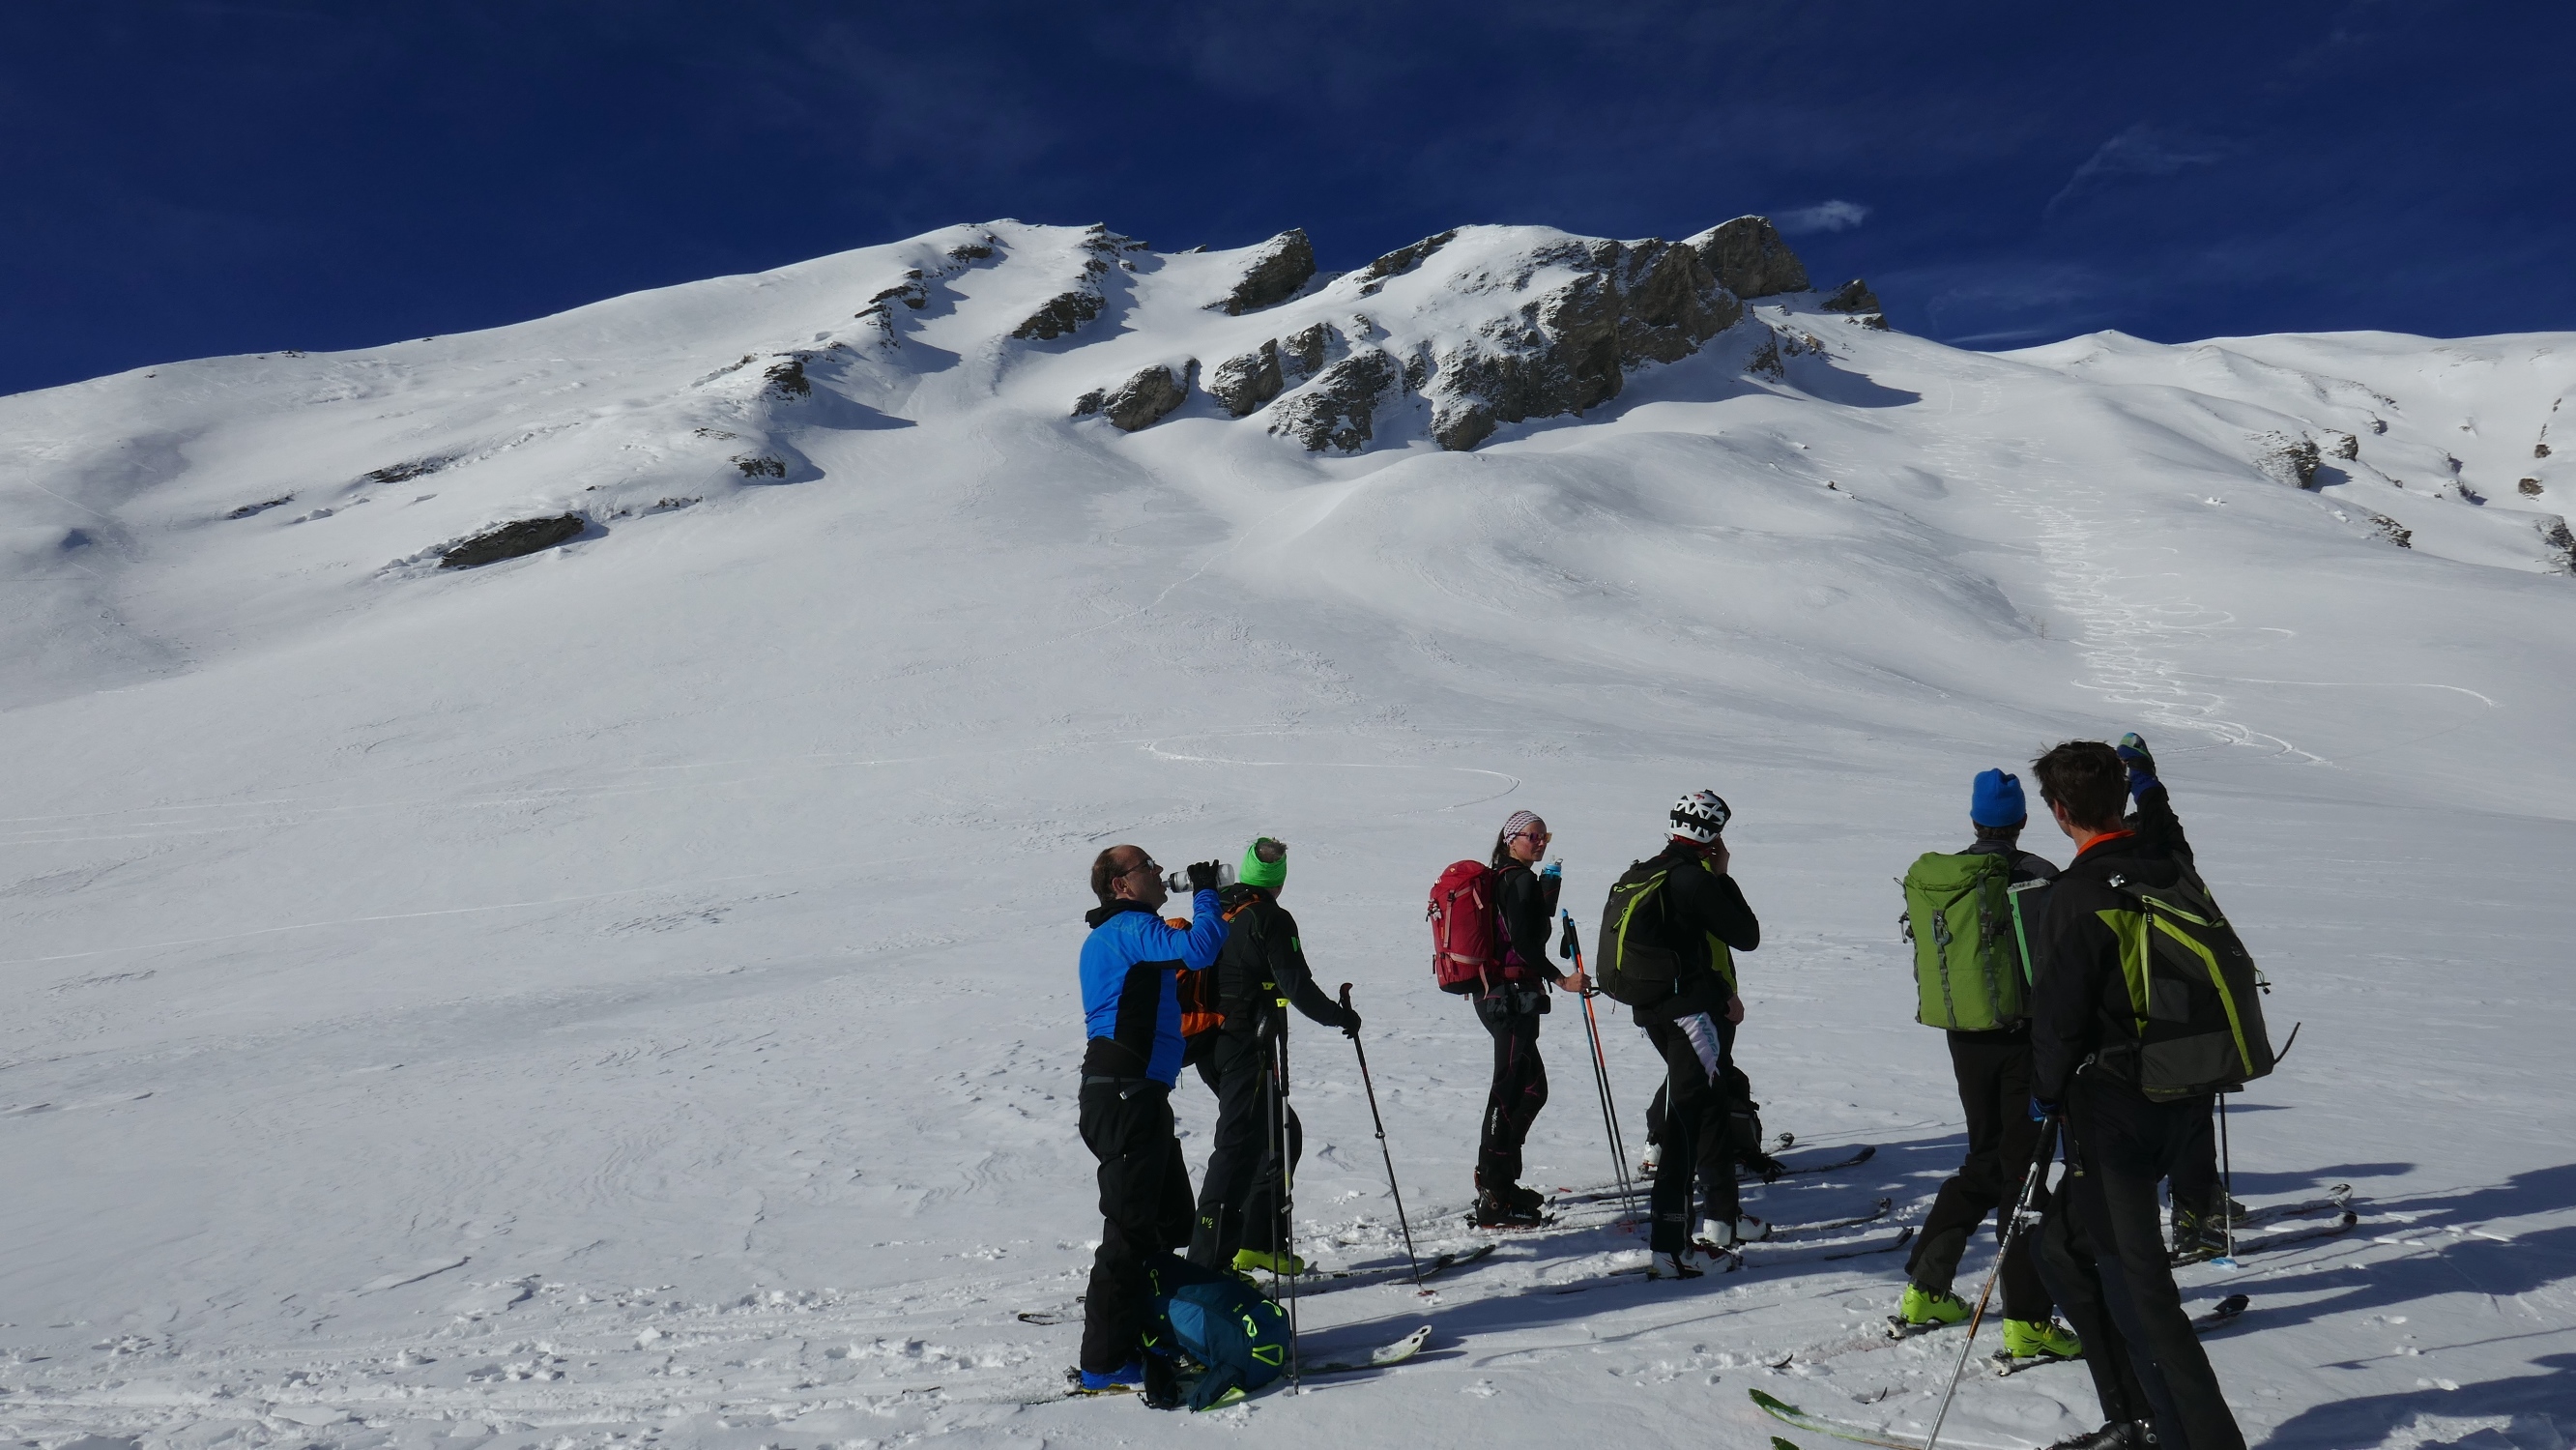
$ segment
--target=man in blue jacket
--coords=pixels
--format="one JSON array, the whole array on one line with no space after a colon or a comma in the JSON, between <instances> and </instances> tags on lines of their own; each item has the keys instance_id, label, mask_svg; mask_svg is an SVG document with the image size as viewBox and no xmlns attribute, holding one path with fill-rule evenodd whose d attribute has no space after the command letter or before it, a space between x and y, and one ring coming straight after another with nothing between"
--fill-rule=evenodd
<instances>
[{"instance_id":1,"label":"man in blue jacket","mask_svg":"<svg viewBox=\"0 0 2576 1450\"><path fill-rule=\"evenodd\" d=\"M1101 852L1091 868L1091 886L1100 904L1085 917L1091 929L1080 954L1080 975L1088 1038L1079 1091L1080 1134L1097 1159L1103 1230L1089 1284L1079 1366L1084 1390L1098 1392L1146 1381L1139 1343L1153 1320L1149 1263L1189 1242L1196 1210L1169 1100L1184 1051L1175 974L1214 965L1228 932L1217 898L1220 864L1206 861L1187 868L1194 896L1193 924L1185 930L1168 925L1157 913L1168 897L1161 870L1141 847L1119 844Z\"/></svg>"}]
</instances>

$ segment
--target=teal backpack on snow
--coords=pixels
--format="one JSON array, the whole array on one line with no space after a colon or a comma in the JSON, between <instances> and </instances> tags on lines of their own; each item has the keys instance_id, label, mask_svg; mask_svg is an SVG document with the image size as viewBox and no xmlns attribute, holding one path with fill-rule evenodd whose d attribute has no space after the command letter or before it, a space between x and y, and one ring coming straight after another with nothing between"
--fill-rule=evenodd
<instances>
[{"instance_id":1,"label":"teal backpack on snow","mask_svg":"<svg viewBox=\"0 0 2576 1450\"><path fill-rule=\"evenodd\" d=\"M1990 1031L2027 1019L2030 982L2029 929L2019 911L2022 890L2010 886L2012 857L1999 853L1933 853L1922 855L1899 882L1904 894L1903 931L1913 946L1918 1022L1951 1031Z\"/></svg>"},{"instance_id":2,"label":"teal backpack on snow","mask_svg":"<svg viewBox=\"0 0 2576 1450\"><path fill-rule=\"evenodd\" d=\"M1169 1255L1152 1266L1154 1323L1145 1336L1145 1349L1161 1355L1183 1354L1203 1368L1186 1397L1192 1410L1212 1408L1238 1390L1249 1395L1285 1374L1290 1348L1289 1322L1283 1308L1243 1277L1204 1268Z\"/></svg>"}]
</instances>

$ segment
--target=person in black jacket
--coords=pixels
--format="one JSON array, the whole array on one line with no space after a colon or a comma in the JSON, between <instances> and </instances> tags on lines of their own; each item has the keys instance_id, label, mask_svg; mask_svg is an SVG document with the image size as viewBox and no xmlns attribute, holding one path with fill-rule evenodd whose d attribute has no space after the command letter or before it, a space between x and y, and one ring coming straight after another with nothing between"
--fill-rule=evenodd
<instances>
[{"instance_id":1,"label":"person in black jacket","mask_svg":"<svg viewBox=\"0 0 2576 1450\"><path fill-rule=\"evenodd\" d=\"M2079 851L2053 887L2036 952L2042 964L2034 1004L2031 1087L2035 1113L2060 1119L2070 1172L2060 1190L2076 1214L2137 1371L2136 1381L2153 1409L2155 1439L2162 1450L2243 1450L2244 1439L2181 1303L2158 1221L2158 1187L2192 1151L2212 1112L2208 1094L2151 1102L2134 1083L2138 1016L2122 966L2121 943L2105 915L2138 909L2122 885L2170 886L2192 860L2192 852L2143 742L2131 733L2117 749L2097 741L2066 741L2040 757L2032 767L2057 823ZM2094 1439L2101 1446L2144 1443L2136 1426L2124 1426L2116 1422ZM2123 822L2123 794L2136 801L2135 820Z\"/></svg>"},{"instance_id":2,"label":"person in black jacket","mask_svg":"<svg viewBox=\"0 0 2576 1450\"><path fill-rule=\"evenodd\" d=\"M1679 960L1672 993L1657 1003L1632 1007L1632 1015L1666 1063L1668 1093L1660 1156L1651 1194L1650 1278L1696 1278L1691 1208L1693 1180L1697 1179L1702 1207L1701 1238L1720 1250L1768 1235L1768 1225L1740 1211L1732 1154L1725 1141L1717 1084L1730 1061L1736 1028L1744 1018L1731 953L1759 947L1759 923L1729 871L1730 855L1721 834L1732 812L1715 792L1699 791L1678 801L1671 812L1669 843L1647 865L1661 866L1667 875L1654 906L1656 940ZM1647 924L1631 920L1632 933Z\"/></svg>"},{"instance_id":3,"label":"person in black jacket","mask_svg":"<svg viewBox=\"0 0 2576 1450\"><path fill-rule=\"evenodd\" d=\"M2027 1018L1986 1030L1945 1032L1968 1133L1968 1151L1959 1171L1942 1184L1912 1252L1899 1316L1909 1325L1928 1326L1966 1321L1972 1311L1952 1287L1968 1239L1990 1213L2001 1236L2029 1171L2040 1134L2029 1110L2030 1034ZM2018 919L2035 927L2044 917L2045 901L2058 868L2017 845L2028 814L2019 778L1994 768L1975 777L1970 812L1975 838L1967 853L2007 856L2011 885ZM2054 1322L2054 1303L2037 1266L2035 1235L2015 1235L2001 1267L2005 1349L2018 1357L2075 1358L2082 1353L2080 1339Z\"/></svg>"},{"instance_id":4,"label":"person in black jacket","mask_svg":"<svg viewBox=\"0 0 2576 1450\"><path fill-rule=\"evenodd\" d=\"M1548 1080L1538 1045L1540 1017L1551 1008L1545 989L1551 984L1579 992L1583 979L1564 973L1552 963L1547 948L1562 879L1552 864L1545 872L1534 870L1552 838L1543 819L1526 810L1511 814L1496 838L1490 860L1504 951L1500 968L1489 974L1474 997L1476 1014L1493 1038L1496 1058L1480 1133L1473 1221L1488 1227L1524 1227L1542 1221L1540 1194L1521 1185L1523 1144L1548 1096Z\"/></svg>"},{"instance_id":5,"label":"person in black jacket","mask_svg":"<svg viewBox=\"0 0 2576 1450\"><path fill-rule=\"evenodd\" d=\"M1361 1019L1321 992L1304 958L1295 918L1276 901L1286 876L1286 844L1266 837L1254 841L1240 865L1238 883L1219 893L1229 932L1214 966L1210 1006L1222 1014L1222 1025L1191 1038L1186 1055L1218 1100L1218 1115L1187 1257L1203 1267L1302 1274L1304 1262L1278 1240L1283 1165L1272 1156L1272 1114L1283 1116L1287 1174L1293 1174L1302 1150L1302 1129L1294 1109L1271 1101L1270 1053L1287 1031L1286 1007L1291 1004L1313 1021L1355 1035Z\"/></svg>"}]
</instances>

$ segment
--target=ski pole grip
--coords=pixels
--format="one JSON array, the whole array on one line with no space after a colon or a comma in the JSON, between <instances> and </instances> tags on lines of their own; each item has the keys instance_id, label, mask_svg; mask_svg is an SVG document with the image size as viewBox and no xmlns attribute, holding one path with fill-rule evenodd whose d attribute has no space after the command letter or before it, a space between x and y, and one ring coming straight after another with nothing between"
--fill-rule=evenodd
<instances>
[{"instance_id":1,"label":"ski pole grip","mask_svg":"<svg viewBox=\"0 0 2576 1450\"><path fill-rule=\"evenodd\" d=\"M1339 1000L1341 1006L1346 1010L1351 1010L1351 995L1353 984L1345 981L1340 987Z\"/></svg>"}]
</instances>

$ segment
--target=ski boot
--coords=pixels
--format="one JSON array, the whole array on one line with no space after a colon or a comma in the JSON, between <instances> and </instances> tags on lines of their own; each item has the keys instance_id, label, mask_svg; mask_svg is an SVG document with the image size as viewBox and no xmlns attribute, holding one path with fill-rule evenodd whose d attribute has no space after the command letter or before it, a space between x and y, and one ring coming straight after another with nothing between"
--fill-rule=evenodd
<instances>
[{"instance_id":1,"label":"ski boot","mask_svg":"<svg viewBox=\"0 0 2576 1450\"><path fill-rule=\"evenodd\" d=\"M1702 1220L1698 1242L1704 1250L1719 1253L1730 1252L1747 1243L1761 1241L1770 1235L1770 1225L1757 1217L1740 1213L1731 1219L1711 1218Z\"/></svg>"},{"instance_id":2,"label":"ski boot","mask_svg":"<svg viewBox=\"0 0 2576 1450\"><path fill-rule=\"evenodd\" d=\"M2006 1318L2003 1322L2003 1348L2015 1360L2063 1361L2081 1358L2083 1352L2080 1339L2072 1330L2054 1320L2035 1321Z\"/></svg>"},{"instance_id":3,"label":"ski boot","mask_svg":"<svg viewBox=\"0 0 2576 1450\"><path fill-rule=\"evenodd\" d=\"M2226 1225L2214 1215L2209 1215L2177 1205L2172 1212L2172 1244L2170 1259L2177 1264L2202 1262L2227 1253L2228 1233Z\"/></svg>"},{"instance_id":4,"label":"ski boot","mask_svg":"<svg viewBox=\"0 0 2576 1450\"><path fill-rule=\"evenodd\" d=\"M1676 1279L1683 1280L1702 1277L1705 1271L1694 1262L1695 1255L1685 1251L1681 1253L1657 1252L1652 1254L1647 1269L1647 1275L1650 1280Z\"/></svg>"},{"instance_id":5,"label":"ski boot","mask_svg":"<svg viewBox=\"0 0 2576 1450\"><path fill-rule=\"evenodd\" d=\"M1890 1318L1891 1334L1900 1338L1963 1322L1970 1317L1970 1308L1955 1293L1930 1291L1910 1283L1901 1298L1899 1315Z\"/></svg>"},{"instance_id":6,"label":"ski boot","mask_svg":"<svg viewBox=\"0 0 2576 1450\"><path fill-rule=\"evenodd\" d=\"M1506 1197L1507 1190L1486 1189L1480 1192L1470 1220L1475 1226L1487 1228L1522 1228L1535 1227L1545 1222L1535 1203L1536 1195Z\"/></svg>"},{"instance_id":7,"label":"ski boot","mask_svg":"<svg viewBox=\"0 0 2576 1450\"><path fill-rule=\"evenodd\" d=\"M2143 1421L2112 1421L2096 1431L2062 1440L2050 1446L2047 1450L2150 1450L2157 1442L2150 1428Z\"/></svg>"},{"instance_id":8,"label":"ski boot","mask_svg":"<svg viewBox=\"0 0 2576 1450\"><path fill-rule=\"evenodd\" d=\"M1276 1253L1245 1248L1237 1251L1232 1259L1232 1269L1239 1274L1248 1274L1257 1271L1292 1277L1306 1273L1308 1268L1305 1260L1292 1253Z\"/></svg>"},{"instance_id":9,"label":"ski boot","mask_svg":"<svg viewBox=\"0 0 2576 1450\"><path fill-rule=\"evenodd\" d=\"M1142 1390L1145 1380L1145 1367L1140 1358L1131 1360L1114 1370L1103 1372L1084 1370L1077 1372L1073 1390L1078 1395L1095 1395Z\"/></svg>"}]
</instances>

